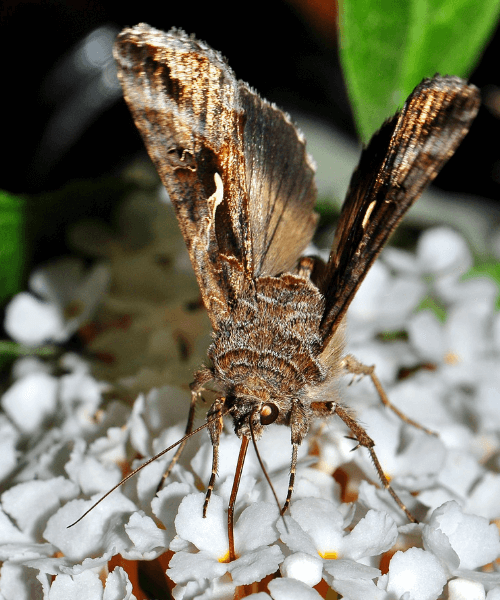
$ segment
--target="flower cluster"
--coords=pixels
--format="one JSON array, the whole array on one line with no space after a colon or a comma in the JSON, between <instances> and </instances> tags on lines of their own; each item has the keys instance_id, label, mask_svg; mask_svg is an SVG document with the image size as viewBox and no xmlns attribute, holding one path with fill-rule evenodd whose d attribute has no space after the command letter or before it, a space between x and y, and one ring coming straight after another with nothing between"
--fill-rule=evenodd
<instances>
[{"instance_id":1,"label":"flower cluster","mask_svg":"<svg viewBox=\"0 0 500 600\"><path fill-rule=\"evenodd\" d=\"M462 279L472 261L462 238L445 228L424 233L415 254L389 249L373 268L350 309L348 350L366 364L374 364L391 401L406 415L440 436L432 436L407 424L381 404L368 378L343 385L342 398L374 439L379 460L392 486L421 523L411 524L376 479L376 473L364 449L356 450L342 422L317 423L299 454L297 478L290 511L282 518L253 449L249 450L238 494L234 527L235 560L229 560L227 510L240 442L230 430L222 433L217 484L203 519L204 488L210 476L212 449L205 431L192 438L161 491L156 489L170 457L162 457L110 495L76 525L67 529L128 471L182 437L183 425L171 426L170 407L187 406L189 394L172 379L167 387L151 387L154 361L117 366L112 385L96 378L96 366L72 352L50 362L31 357L21 359L14 365L12 386L2 395L0 419L0 477L2 481L0 516L0 599L48 598L129 599L144 597L129 565L169 560L162 584L171 588L175 600L242 598L285 600L322 598L329 587L349 600L426 600L470 598L499 600L500 446L500 316L494 310L498 289L490 279ZM88 318L96 305L127 306L131 328L146 347L168 348L173 375L184 358L175 352L179 318L189 331L189 311L181 312L179 297L162 298L152 307L115 283L118 245L115 239L106 264L87 274L69 260L36 274L31 281L40 298L20 294L7 312L6 328L20 343L61 342L80 327L89 327ZM281 503L286 495L291 454L290 433L286 427L270 426L257 447ZM415 311L427 295L447 309L444 323L430 310ZM64 290L71 277L73 294L69 300L80 305L79 319L63 310L69 298ZM156 317L166 327L162 344L151 326ZM108 339L108 348L118 349L121 331ZM130 394L143 385L133 404L127 403L126 384ZM93 327L103 332L96 316Z\"/></svg>"}]
</instances>

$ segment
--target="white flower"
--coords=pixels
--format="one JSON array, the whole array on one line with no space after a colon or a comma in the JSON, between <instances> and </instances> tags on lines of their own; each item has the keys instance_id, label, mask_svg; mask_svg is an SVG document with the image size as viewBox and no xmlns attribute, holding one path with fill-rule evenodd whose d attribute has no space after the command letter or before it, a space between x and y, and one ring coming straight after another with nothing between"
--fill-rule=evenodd
<instances>
[{"instance_id":1,"label":"white flower","mask_svg":"<svg viewBox=\"0 0 500 600\"><path fill-rule=\"evenodd\" d=\"M409 594L404 597L410 600L437 600L447 580L446 572L438 559L430 552L417 548L411 548L405 552L397 552L391 560L388 574L385 580L379 581L379 585L386 583L385 589L396 598L400 598L405 594Z\"/></svg>"},{"instance_id":2,"label":"white flower","mask_svg":"<svg viewBox=\"0 0 500 600\"><path fill-rule=\"evenodd\" d=\"M346 519L332 502L324 499L310 498L292 502L289 517L285 516L286 525L280 520L277 524L283 542L294 552L305 552L316 560L322 560L324 570L334 578L363 579L377 577L381 572L356 562L360 559L379 555L391 548L397 539L397 528L391 517L382 512L370 510L349 533L345 530L351 518ZM301 566L299 562L288 565L288 575L300 580Z\"/></svg>"},{"instance_id":3,"label":"white flower","mask_svg":"<svg viewBox=\"0 0 500 600\"><path fill-rule=\"evenodd\" d=\"M423 529L424 547L434 552L453 574L458 574L464 570L473 570L497 559L500 555L500 538L497 526L490 523L484 518L464 513L457 502L450 501L434 511Z\"/></svg>"},{"instance_id":4,"label":"white flower","mask_svg":"<svg viewBox=\"0 0 500 600\"><path fill-rule=\"evenodd\" d=\"M29 346L36 346L51 341L60 343L66 341L91 316L109 284L110 273L107 266L99 264L86 273L82 262L76 259L67 258L41 268L31 275L29 285L35 295L23 292L15 296L6 308L5 329L13 339Z\"/></svg>"},{"instance_id":5,"label":"white flower","mask_svg":"<svg viewBox=\"0 0 500 600\"><path fill-rule=\"evenodd\" d=\"M224 511L222 498L213 494L208 507L207 518L203 519L202 512L205 494L190 494L181 502L175 522L178 537L171 543L171 549L177 551L171 560L168 575L175 583L186 584L191 581L199 582L204 579L210 580L219 579L227 572L231 573L232 579L235 585L245 585L257 581L276 571L284 558L277 545L271 545L278 537L275 525L280 513L275 505L261 502L257 502L246 508L241 514L234 527L234 537L236 560L229 562L229 551L227 529L227 518Z\"/></svg>"},{"instance_id":6,"label":"white flower","mask_svg":"<svg viewBox=\"0 0 500 600\"><path fill-rule=\"evenodd\" d=\"M113 572L108 574L104 589L98 574L88 570L76 575L62 574L58 575L50 587L50 600L68 600L68 598L77 598L81 600L112 600L116 599L125 600L135 600L136 598L132 593L132 586L125 571L121 567L117 567Z\"/></svg>"}]
</instances>

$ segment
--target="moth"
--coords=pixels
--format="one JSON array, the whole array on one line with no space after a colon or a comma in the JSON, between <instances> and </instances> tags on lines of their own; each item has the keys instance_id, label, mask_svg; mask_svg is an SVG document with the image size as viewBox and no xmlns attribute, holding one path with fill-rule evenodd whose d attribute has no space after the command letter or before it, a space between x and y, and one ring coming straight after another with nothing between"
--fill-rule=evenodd
<instances>
[{"instance_id":1,"label":"moth","mask_svg":"<svg viewBox=\"0 0 500 600\"><path fill-rule=\"evenodd\" d=\"M371 376L384 403L392 408L372 368L344 354L345 314L361 282L400 220L460 144L477 113L480 101L477 88L456 77L438 75L420 82L399 112L385 123L363 152L346 195L328 263L302 255L316 228L314 167L302 137L286 114L257 95L248 85L238 80L222 56L206 44L175 28L166 34L143 23L120 32L113 50L126 102L175 209L213 330L213 340L207 352L211 363L195 373L186 435L192 433L195 405L208 384L218 395L208 412L207 424L213 448L212 471L205 502L205 512L217 474L219 440L225 415L231 416L241 447L229 509L230 549L233 559L232 514L245 454L250 440L256 441L271 422L291 428L291 463L288 494L281 512L289 506L294 484L298 449L316 417L340 416L359 444L369 451L381 481L410 519L414 519L387 481L374 450L374 442L338 398L337 381L344 372ZM185 443L184 437L173 462L177 459Z\"/></svg>"}]
</instances>

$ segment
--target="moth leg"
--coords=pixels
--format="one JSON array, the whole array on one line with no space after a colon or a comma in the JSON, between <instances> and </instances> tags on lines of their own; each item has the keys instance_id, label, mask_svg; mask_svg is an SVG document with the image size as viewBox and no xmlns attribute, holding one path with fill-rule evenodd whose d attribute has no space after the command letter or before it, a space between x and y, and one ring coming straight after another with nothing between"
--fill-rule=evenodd
<instances>
[{"instance_id":1,"label":"moth leg","mask_svg":"<svg viewBox=\"0 0 500 600\"><path fill-rule=\"evenodd\" d=\"M296 274L316 284L320 281L326 269L326 266L323 260L318 257L306 256L300 258L296 270Z\"/></svg>"},{"instance_id":2,"label":"moth leg","mask_svg":"<svg viewBox=\"0 0 500 600\"><path fill-rule=\"evenodd\" d=\"M286 499L283 506L281 510L282 517L286 512L289 507L294 487L296 473L296 469L298 450L299 444L295 442L292 446L292 455L290 471L288 490Z\"/></svg>"},{"instance_id":3,"label":"moth leg","mask_svg":"<svg viewBox=\"0 0 500 600\"><path fill-rule=\"evenodd\" d=\"M371 379L376 389L380 399L383 404L390 409L404 422L418 429L422 430L429 435L437 436L439 434L423 426L406 415L391 403L383 387L375 373L375 367L365 365L360 362L352 355L346 355L342 361L342 367L348 372L354 375L359 375L363 376L368 375Z\"/></svg>"},{"instance_id":4,"label":"moth leg","mask_svg":"<svg viewBox=\"0 0 500 600\"><path fill-rule=\"evenodd\" d=\"M340 417L349 428L357 440L358 444L354 449L360 446L365 447L368 451L384 489L388 491L402 511L406 514L409 520L414 523L418 522L414 516L410 512L394 490L385 474L374 450L375 445L373 441L359 424L348 412L345 408L337 404L333 412Z\"/></svg>"},{"instance_id":5,"label":"moth leg","mask_svg":"<svg viewBox=\"0 0 500 600\"><path fill-rule=\"evenodd\" d=\"M225 398L217 398L208 412L207 418L215 417L218 413L219 418L210 423L209 428L213 451L211 475L207 489L203 509L203 517L206 518L207 509L214 486L218 470L219 458L219 441L223 426L222 409L225 402Z\"/></svg>"},{"instance_id":6,"label":"moth leg","mask_svg":"<svg viewBox=\"0 0 500 600\"><path fill-rule=\"evenodd\" d=\"M157 492L162 489L167 479L170 475L174 467L180 458L187 442L186 438L179 446L174 455L168 467L164 473L160 482L157 488ZM192 432L195 415L195 410L196 404L200 396L200 391L191 390L191 400L185 432L185 437Z\"/></svg>"},{"instance_id":7,"label":"moth leg","mask_svg":"<svg viewBox=\"0 0 500 600\"><path fill-rule=\"evenodd\" d=\"M290 504L295 482L298 448L307 434L312 413L311 409L306 407L299 402L293 402L290 419L292 450L292 456L290 470L289 483L286 500L281 510L281 515L284 515Z\"/></svg>"},{"instance_id":8,"label":"moth leg","mask_svg":"<svg viewBox=\"0 0 500 600\"><path fill-rule=\"evenodd\" d=\"M188 418L184 435L186 436L190 434L193 428L196 404L201 396L201 392L204 391L204 384L211 380L213 376L210 370L200 370L195 376L195 380L191 386L191 397L190 406L188 414ZM179 446L162 478L157 488L157 492L161 490L176 464L180 458L187 442L186 438Z\"/></svg>"}]
</instances>

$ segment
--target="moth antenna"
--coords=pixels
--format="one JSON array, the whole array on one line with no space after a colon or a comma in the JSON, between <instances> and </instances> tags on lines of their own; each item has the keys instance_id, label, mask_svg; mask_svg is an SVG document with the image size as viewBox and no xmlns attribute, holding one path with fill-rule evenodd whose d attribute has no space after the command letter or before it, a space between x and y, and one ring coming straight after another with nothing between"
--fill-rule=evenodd
<instances>
[{"instance_id":1,"label":"moth antenna","mask_svg":"<svg viewBox=\"0 0 500 600\"><path fill-rule=\"evenodd\" d=\"M274 487L272 483L269 475L265 467L259 451L257 445L255 436L253 428L253 421L254 420L250 419L250 430L253 444L256 454L259 463L262 471L270 487L274 497L286 530L289 534L288 526L284 518L284 511L282 511L281 506Z\"/></svg>"},{"instance_id":2,"label":"moth antenna","mask_svg":"<svg viewBox=\"0 0 500 600\"><path fill-rule=\"evenodd\" d=\"M262 471L270 487L274 497L279 511L281 515L282 513L280 503L273 485L265 467L259 451L257 445L253 427L253 421L251 417L249 421L252 441L257 457L259 463Z\"/></svg>"},{"instance_id":3,"label":"moth antenna","mask_svg":"<svg viewBox=\"0 0 500 600\"><path fill-rule=\"evenodd\" d=\"M134 476L140 471L147 466L174 448L210 425L214 421L220 418L219 414L217 417L208 420L202 425L179 440L170 446L148 460L125 477L117 484L107 492L94 504L78 519L67 527L69 529L81 521L85 517L113 492ZM225 416L228 411L221 416Z\"/></svg>"}]
</instances>

